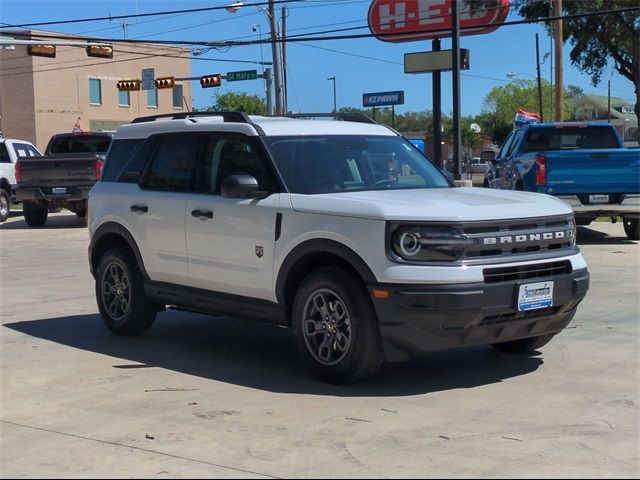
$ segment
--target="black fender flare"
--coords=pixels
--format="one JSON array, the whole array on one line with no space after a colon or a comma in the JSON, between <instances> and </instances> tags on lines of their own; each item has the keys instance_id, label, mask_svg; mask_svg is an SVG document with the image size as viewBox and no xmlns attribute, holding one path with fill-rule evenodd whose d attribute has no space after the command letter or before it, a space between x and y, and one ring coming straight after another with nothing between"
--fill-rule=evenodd
<instances>
[{"instance_id":1,"label":"black fender flare","mask_svg":"<svg viewBox=\"0 0 640 480\"><path fill-rule=\"evenodd\" d=\"M367 264L355 251L341 243L330 239L315 239L305 241L295 247L287 256L283 262L278 273L276 283L276 296L280 305L285 305L285 291L289 275L297 263L306 256L317 254L330 254L339 258L350 265L360 276L366 284L373 284L377 282L377 279Z\"/></svg>"},{"instance_id":2,"label":"black fender flare","mask_svg":"<svg viewBox=\"0 0 640 480\"><path fill-rule=\"evenodd\" d=\"M115 222L106 222L99 227L92 235L88 250L90 269L93 276L95 277L97 264L98 259L94 259L96 248L106 236L115 235L123 239L127 243L134 255L140 271L146 281L150 280L145 268L141 254L136 242L131 233L124 227L120 224Z\"/></svg>"}]
</instances>

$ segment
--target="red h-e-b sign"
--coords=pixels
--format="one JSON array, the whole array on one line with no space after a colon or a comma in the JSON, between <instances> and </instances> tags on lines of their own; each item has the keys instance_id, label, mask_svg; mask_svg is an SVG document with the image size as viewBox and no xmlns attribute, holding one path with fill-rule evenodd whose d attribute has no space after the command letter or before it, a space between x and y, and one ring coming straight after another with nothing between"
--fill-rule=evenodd
<instances>
[{"instance_id":1,"label":"red h-e-b sign","mask_svg":"<svg viewBox=\"0 0 640 480\"><path fill-rule=\"evenodd\" d=\"M451 10L452 0L374 0L369 8L368 21L370 30L378 39L388 42L403 42L450 37L452 28ZM486 0L477 8L471 8L467 1L459 1L461 35L472 35L489 33L497 29L505 20L509 11L509 0Z\"/></svg>"}]
</instances>

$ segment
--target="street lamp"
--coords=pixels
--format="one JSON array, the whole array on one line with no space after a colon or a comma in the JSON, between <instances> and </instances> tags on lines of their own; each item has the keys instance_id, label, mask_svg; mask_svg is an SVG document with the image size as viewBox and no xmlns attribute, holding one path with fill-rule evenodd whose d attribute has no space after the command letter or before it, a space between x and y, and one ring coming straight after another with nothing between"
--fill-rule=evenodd
<instances>
[{"instance_id":1,"label":"street lamp","mask_svg":"<svg viewBox=\"0 0 640 480\"><path fill-rule=\"evenodd\" d=\"M229 13L235 13L242 8L246 6L254 6L266 16L269 22L270 28L270 37L272 52L272 58L274 74L275 90L275 114L278 115L282 114L282 97L279 60L277 42L277 29L274 6L274 0L269 0L267 9L250 2L237 1L227 6L226 9Z\"/></svg>"},{"instance_id":2,"label":"street lamp","mask_svg":"<svg viewBox=\"0 0 640 480\"><path fill-rule=\"evenodd\" d=\"M337 113L337 106L336 87L336 77L330 77L326 79L333 82L333 102L334 106L333 111L335 113Z\"/></svg>"}]
</instances>

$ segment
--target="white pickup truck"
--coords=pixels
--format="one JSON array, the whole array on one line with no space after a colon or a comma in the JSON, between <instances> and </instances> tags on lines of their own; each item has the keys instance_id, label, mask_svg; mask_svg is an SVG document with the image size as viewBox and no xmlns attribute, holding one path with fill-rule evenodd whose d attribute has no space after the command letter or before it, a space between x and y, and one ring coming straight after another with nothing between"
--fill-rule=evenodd
<instances>
[{"instance_id":1,"label":"white pickup truck","mask_svg":"<svg viewBox=\"0 0 640 480\"><path fill-rule=\"evenodd\" d=\"M15 200L15 188L16 184L15 171L15 165L18 158L25 157L32 157L41 156L41 154L34 145L27 141L0 137L0 223L5 222L9 216L11 203Z\"/></svg>"}]
</instances>

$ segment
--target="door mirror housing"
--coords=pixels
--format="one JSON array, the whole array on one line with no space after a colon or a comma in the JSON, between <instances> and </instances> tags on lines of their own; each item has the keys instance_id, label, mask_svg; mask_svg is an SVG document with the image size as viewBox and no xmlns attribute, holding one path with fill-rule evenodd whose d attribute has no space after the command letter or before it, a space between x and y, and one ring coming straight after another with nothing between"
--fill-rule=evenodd
<instances>
[{"instance_id":1,"label":"door mirror housing","mask_svg":"<svg viewBox=\"0 0 640 480\"><path fill-rule=\"evenodd\" d=\"M247 175L231 175L223 181L221 188L221 195L226 198L245 199L249 198L254 199L262 199L269 196L269 192L261 191L257 180L253 176Z\"/></svg>"},{"instance_id":2,"label":"door mirror housing","mask_svg":"<svg viewBox=\"0 0 640 480\"><path fill-rule=\"evenodd\" d=\"M480 160L484 162L487 162L496 163L497 160L495 151L491 150L485 150L481 152L480 156Z\"/></svg>"}]
</instances>

